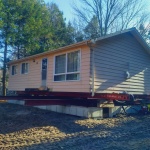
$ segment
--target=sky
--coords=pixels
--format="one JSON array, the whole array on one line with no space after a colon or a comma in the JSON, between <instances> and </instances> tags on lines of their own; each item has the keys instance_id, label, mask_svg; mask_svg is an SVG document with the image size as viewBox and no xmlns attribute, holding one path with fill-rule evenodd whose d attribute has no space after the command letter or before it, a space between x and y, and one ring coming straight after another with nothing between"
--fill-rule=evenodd
<instances>
[{"instance_id":1,"label":"sky","mask_svg":"<svg viewBox=\"0 0 150 150\"><path fill-rule=\"evenodd\" d=\"M49 1L49 3L53 2L57 4L59 8L63 13L64 14L64 18L66 18L67 23L69 21L73 21L73 19L77 16L74 15L72 7L73 3L74 2L79 5L79 0L44 0L47 4ZM144 2L145 2L147 6L147 9L149 12L150 8L150 0L144 0Z\"/></svg>"},{"instance_id":2,"label":"sky","mask_svg":"<svg viewBox=\"0 0 150 150\"><path fill-rule=\"evenodd\" d=\"M53 2L57 4L59 8L63 13L64 14L64 18L66 18L67 23L70 19L71 22L75 16L73 13L73 10L71 5L73 4L74 0L45 0L45 4L46 3L50 2L49 3Z\"/></svg>"}]
</instances>

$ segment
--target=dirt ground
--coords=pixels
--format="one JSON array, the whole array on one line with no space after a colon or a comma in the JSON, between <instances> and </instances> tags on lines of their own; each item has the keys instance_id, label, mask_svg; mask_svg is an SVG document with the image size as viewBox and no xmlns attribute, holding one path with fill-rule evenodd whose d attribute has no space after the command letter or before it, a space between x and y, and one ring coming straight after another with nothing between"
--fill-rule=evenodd
<instances>
[{"instance_id":1,"label":"dirt ground","mask_svg":"<svg viewBox=\"0 0 150 150\"><path fill-rule=\"evenodd\" d=\"M56 113L49 111L36 108L12 104L4 103L0 103L0 150L62 150L125 150L150 150L150 115L144 115L146 116L138 115L131 116L119 115L118 117L99 120L81 118L79 117L67 115Z\"/></svg>"}]
</instances>

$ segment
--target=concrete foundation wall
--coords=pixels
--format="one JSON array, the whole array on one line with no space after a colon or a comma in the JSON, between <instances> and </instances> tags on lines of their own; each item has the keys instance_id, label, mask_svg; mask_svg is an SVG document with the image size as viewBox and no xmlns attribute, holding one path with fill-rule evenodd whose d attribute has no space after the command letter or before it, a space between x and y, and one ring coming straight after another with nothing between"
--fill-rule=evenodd
<instances>
[{"instance_id":1,"label":"concrete foundation wall","mask_svg":"<svg viewBox=\"0 0 150 150\"><path fill-rule=\"evenodd\" d=\"M23 105L25 104L25 101L21 100L7 100L8 103L16 104Z\"/></svg>"},{"instance_id":2,"label":"concrete foundation wall","mask_svg":"<svg viewBox=\"0 0 150 150\"><path fill-rule=\"evenodd\" d=\"M44 109L60 113L68 114L78 116L89 118L103 118L103 115L102 108L90 107L74 106L69 106L71 105L67 106L56 105L53 105L49 106L33 106L41 109Z\"/></svg>"},{"instance_id":3,"label":"concrete foundation wall","mask_svg":"<svg viewBox=\"0 0 150 150\"><path fill-rule=\"evenodd\" d=\"M48 110L56 112L61 113L72 115L83 117L90 118L103 118L103 108L91 107L74 106L68 105L69 106L53 105L50 105L46 106L33 106L40 109L43 109ZM112 117L115 115L120 113L124 113L123 109L119 106L116 106L112 108L109 108L109 115L107 116ZM124 107L124 109L125 109L127 113L137 113L139 109L140 111L140 106L136 106L132 107L131 106L129 107ZM24 101L16 100L8 100L8 103L10 103L24 105L25 103Z\"/></svg>"}]
</instances>

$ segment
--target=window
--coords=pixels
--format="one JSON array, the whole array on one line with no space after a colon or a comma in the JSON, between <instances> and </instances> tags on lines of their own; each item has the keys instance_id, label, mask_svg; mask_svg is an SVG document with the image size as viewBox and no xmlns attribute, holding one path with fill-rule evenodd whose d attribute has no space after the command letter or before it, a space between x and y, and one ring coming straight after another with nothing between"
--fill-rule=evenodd
<instances>
[{"instance_id":1,"label":"window","mask_svg":"<svg viewBox=\"0 0 150 150\"><path fill-rule=\"evenodd\" d=\"M17 65L13 65L12 68L12 75L18 74L17 73Z\"/></svg>"},{"instance_id":2,"label":"window","mask_svg":"<svg viewBox=\"0 0 150 150\"><path fill-rule=\"evenodd\" d=\"M74 52L73 52L61 55L55 57L55 68L54 81L58 81L75 80L79 80L80 78L80 51L76 51Z\"/></svg>"},{"instance_id":3,"label":"window","mask_svg":"<svg viewBox=\"0 0 150 150\"><path fill-rule=\"evenodd\" d=\"M28 73L28 63L22 63L21 69L21 73L24 74Z\"/></svg>"}]
</instances>

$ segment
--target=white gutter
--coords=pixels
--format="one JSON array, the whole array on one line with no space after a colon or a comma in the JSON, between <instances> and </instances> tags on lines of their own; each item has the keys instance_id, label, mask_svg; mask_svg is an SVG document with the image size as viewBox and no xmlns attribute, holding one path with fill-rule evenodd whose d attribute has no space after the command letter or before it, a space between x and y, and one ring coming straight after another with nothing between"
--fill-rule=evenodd
<instances>
[{"instance_id":1,"label":"white gutter","mask_svg":"<svg viewBox=\"0 0 150 150\"><path fill-rule=\"evenodd\" d=\"M95 62L94 55L94 51L95 50L91 49L92 53L92 96L96 95L95 94L94 84L95 72Z\"/></svg>"},{"instance_id":2,"label":"white gutter","mask_svg":"<svg viewBox=\"0 0 150 150\"><path fill-rule=\"evenodd\" d=\"M94 83L95 79L94 81L95 77L95 64L94 53L94 49L93 48L95 47L97 39L93 39L91 40L88 42L87 43L88 47L89 46L91 53L91 55L92 59L91 57L92 65L91 63L92 67L93 68L90 68L92 72L92 84L91 86L92 98L95 94L95 90L94 86L95 84Z\"/></svg>"}]
</instances>

